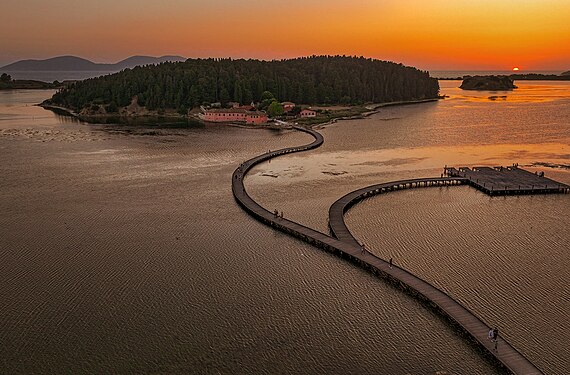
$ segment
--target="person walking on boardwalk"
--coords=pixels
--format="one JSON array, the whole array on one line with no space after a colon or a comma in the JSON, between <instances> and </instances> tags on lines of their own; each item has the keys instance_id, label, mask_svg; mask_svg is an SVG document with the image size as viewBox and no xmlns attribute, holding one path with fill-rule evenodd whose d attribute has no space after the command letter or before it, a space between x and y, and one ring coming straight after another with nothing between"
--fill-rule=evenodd
<instances>
[{"instance_id":1,"label":"person walking on boardwalk","mask_svg":"<svg viewBox=\"0 0 570 375\"><path fill-rule=\"evenodd\" d=\"M392 268L393 260L393 258L390 258L389 261L389 267Z\"/></svg>"},{"instance_id":2,"label":"person walking on boardwalk","mask_svg":"<svg viewBox=\"0 0 570 375\"><path fill-rule=\"evenodd\" d=\"M494 346L494 350L497 351L498 339L498 328L494 328L493 330Z\"/></svg>"},{"instance_id":3,"label":"person walking on boardwalk","mask_svg":"<svg viewBox=\"0 0 570 375\"><path fill-rule=\"evenodd\" d=\"M488 333L488 337L490 341L494 341L494 329L491 328Z\"/></svg>"},{"instance_id":4,"label":"person walking on boardwalk","mask_svg":"<svg viewBox=\"0 0 570 375\"><path fill-rule=\"evenodd\" d=\"M364 244L361 244L361 254L365 254L366 253L366 249Z\"/></svg>"}]
</instances>

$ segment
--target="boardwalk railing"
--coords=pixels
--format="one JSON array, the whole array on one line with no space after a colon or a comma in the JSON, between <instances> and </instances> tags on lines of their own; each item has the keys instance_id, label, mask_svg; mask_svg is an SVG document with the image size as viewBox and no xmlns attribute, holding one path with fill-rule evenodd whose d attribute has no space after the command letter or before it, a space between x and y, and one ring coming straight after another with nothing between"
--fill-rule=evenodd
<instances>
[{"instance_id":1,"label":"boardwalk railing","mask_svg":"<svg viewBox=\"0 0 570 375\"><path fill-rule=\"evenodd\" d=\"M323 138L321 134L313 130L295 127L298 130L311 134L315 139L311 144L287 148L263 154L246 161L235 170L232 176L232 191L237 202L254 217L264 223L325 250L336 254L377 275L381 276L428 303L466 332L493 358L504 368L515 374L538 375L543 373L506 341L499 337L497 351L493 350L486 335L490 327L459 303L437 288L407 271L389 263L362 249L346 227L343 216L349 207L360 200L373 195L406 188L462 184L466 180L462 178L442 178L406 180L376 185L349 193L334 203L329 212L329 226L338 239L279 216L262 207L247 194L243 181L245 174L255 165L277 156L314 149L323 144Z\"/></svg>"}]
</instances>

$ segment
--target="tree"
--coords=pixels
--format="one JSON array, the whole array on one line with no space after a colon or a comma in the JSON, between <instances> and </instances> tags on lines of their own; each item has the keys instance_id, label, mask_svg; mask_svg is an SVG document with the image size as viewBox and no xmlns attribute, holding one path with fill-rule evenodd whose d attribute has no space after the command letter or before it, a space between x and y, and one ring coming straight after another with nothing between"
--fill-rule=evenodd
<instances>
[{"instance_id":1,"label":"tree","mask_svg":"<svg viewBox=\"0 0 570 375\"><path fill-rule=\"evenodd\" d=\"M268 110L267 111L269 116L271 117L275 117L282 116L284 113L284 109L282 105L278 102L275 100L268 106Z\"/></svg>"},{"instance_id":2,"label":"tree","mask_svg":"<svg viewBox=\"0 0 570 375\"><path fill-rule=\"evenodd\" d=\"M8 83L12 81L12 77L8 74L6 73L2 73L2 75L0 77L0 81L3 82Z\"/></svg>"},{"instance_id":3,"label":"tree","mask_svg":"<svg viewBox=\"0 0 570 375\"><path fill-rule=\"evenodd\" d=\"M261 96L261 101L268 100L274 100L275 98L273 94L269 91L264 91Z\"/></svg>"},{"instance_id":4,"label":"tree","mask_svg":"<svg viewBox=\"0 0 570 375\"><path fill-rule=\"evenodd\" d=\"M109 113L116 113L118 112L118 108L115 102L113 101L111 101L109 105L106 107L106 111Z\"/></svg>"},{"instance_id":5,"label":"tree","mask_svg":"<svg viewBox=\"0 0 570 375\"><path fill-rule=\"evenodd\" d=\"M224 105L230 101L230 96L228 91L225 87L221 89L220 94L220 102Z\"/></svg>"},{"instance_id":6,"label":"tree","mask_svg":"<svg viewBox=\"0 0 570 375\"><path fill-rule=\"evenodd\" d=\"M233 100L238 103L243 104L243 94L242 87L239 81L234 85L234 91Z\"/></svg>"},{"instance_id":7,"label":"tree","mask_svg":"<svg viewBox=\"0 0 570 375\"><path fill-rule=\"evenodd\" d=\"M260 108L264 110L268 108L272 103L272 102L276 101L276 100L272 93L268 91L264 91L261 97L261 101Z\"/></svg>"},{"instance_id":8,"label":"tree","mask_svg":"<svg viewBox=\"0 0 570 375\"><path fill-rule=\"evenodd\" d=\"M295 105L290 111L289 113L294 116L298 116L302 110L302 107L297 105Z\"/></svg>"},{"instance_id":9,"label":"tree","mask_svg":"<svg viewBox=\"0 0 570 375\"><path fill-rule=\"evenodd\" d=\"M188 108L185 107L185 106L181 106L179 107L177 112L181 115L185 116L188 115Z\"/></svg>"}]
</instances>

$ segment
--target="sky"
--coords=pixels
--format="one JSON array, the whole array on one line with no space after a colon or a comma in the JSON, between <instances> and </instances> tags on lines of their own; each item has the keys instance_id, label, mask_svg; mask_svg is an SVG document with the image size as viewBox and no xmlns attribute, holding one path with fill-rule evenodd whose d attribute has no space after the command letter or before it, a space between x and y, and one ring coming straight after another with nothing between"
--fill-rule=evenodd
<instances>
[{"instance_id":1,"label":"sky","mask_svg":"<svg viewBox=\"0 0 570 375\"><path fill-rule=\"evenodd\" d=\"M72 0L3 0L0 15L0 66L22 59L40 59L63 55L76 55L97 62L115 62L133 55L179 55L187 57L220 57L274 59L323 54L357 55L398 62L425 70L510 70L515 66L523 70L542 70L557 71L570 70L570 0L294 0L100 0L94 1Z\"/></svg>"}]
</instances>

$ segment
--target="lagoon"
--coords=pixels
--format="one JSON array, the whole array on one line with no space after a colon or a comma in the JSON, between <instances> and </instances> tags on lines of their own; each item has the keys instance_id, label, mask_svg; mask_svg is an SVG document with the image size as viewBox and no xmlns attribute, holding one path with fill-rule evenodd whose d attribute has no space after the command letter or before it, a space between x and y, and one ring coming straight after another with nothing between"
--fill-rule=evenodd
<instances>
[{"instance_id":1,"label":"lagoon","mask_svg":"<svg viewBox=\"0 0 570 375\"><path fill-rule=\"evenodd\" d=\"M31 105L51 92L16 92L0 98L0 151L3 156L0 187L0 286L0 342L7 343L0 357L0 368L9 373L113 372L236 373L351 373L434 374L440 370L453 374L494 374L494 368L440 318L409 297L348 263L257 223L237 206L231 194L231 173L240 162L268 150L306 143L311 137L291 131L270 131L211 125L182 129L155 129L81 124ZM374 253L395 258L398 263L446 291L490 323L498 325L506 338L547 374L563 373L570 365L566 347L570 346L567 280L570 274L567 256L570 197L566 195L490 198L468 187L404 191L367 200L347 213L348 226ZM366 119L339 122L321 129L326 144L314 151L279 158L255 168L245 182L253 197L271 210L278 207L287 217L325 232L328 206L346 192L371 184L405 178L439 176L444 165L518 165L570 184L570 84L558 82L516 82L520 89L506 93L462 92L457 81L439 82L448 99L434 103L388 108Z\"/></svg>"}]
</instances>

